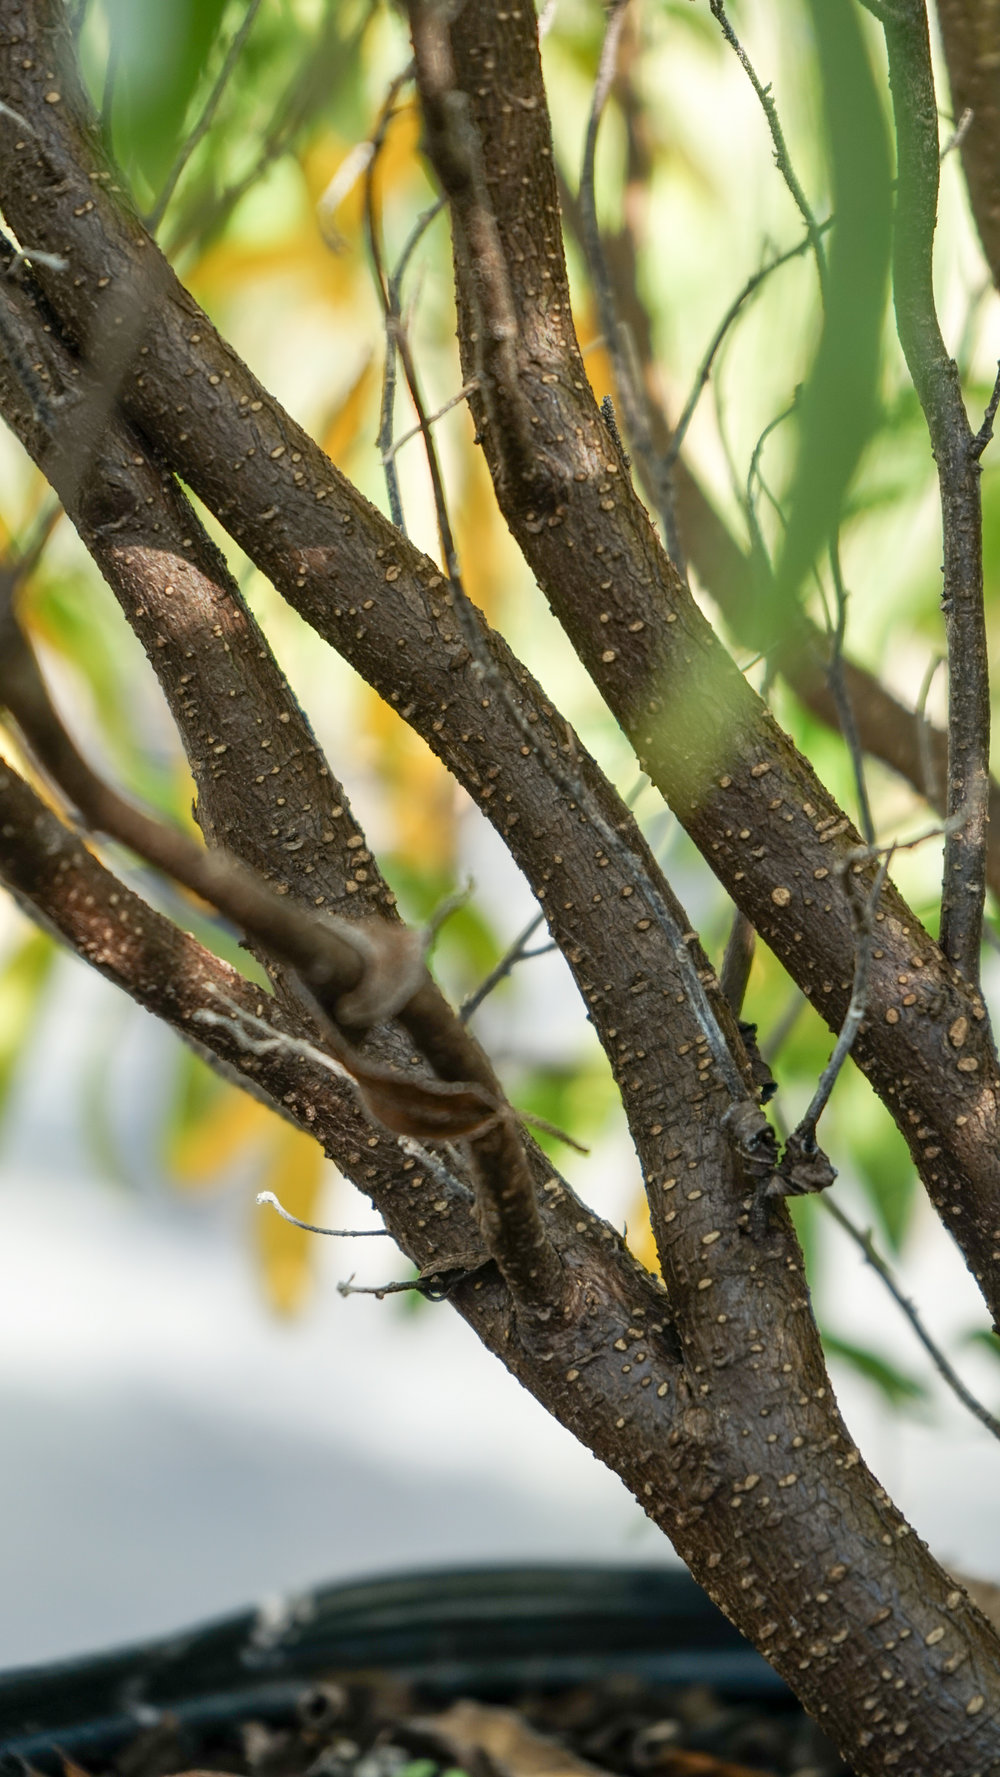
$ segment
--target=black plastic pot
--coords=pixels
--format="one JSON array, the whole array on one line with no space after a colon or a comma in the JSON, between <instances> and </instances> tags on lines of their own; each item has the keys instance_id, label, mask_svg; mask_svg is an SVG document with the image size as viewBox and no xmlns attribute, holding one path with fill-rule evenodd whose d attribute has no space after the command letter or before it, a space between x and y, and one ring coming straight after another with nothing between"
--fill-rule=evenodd
<instances>
[{"instance_id":1,"label":"black plastic pot","mask_svg":"<svg viewBox=\"0 0 1000 1777\"><path fill-rule=\"evenodd\" d=\"M0 1675L0 1754L7 1770L23 1773L22 1758L39 1771L61 1773L65 1754L82 1762L112 1755L164 1710L184 1724L214 1726L251 1716L264 1721L287 1714L304 1682L321 1674L382 1670L419 1683L428 1696L443 1702L463 1693L498 1702L530 1687L553 1689L625 1672L653 1684L705 1684L727 1701L766 1700L778 1710L794 1702L781 1680L682 1570L592 1566L432 1572L328 1587L289 1601L279 1614L257 1611L241 1613L169 1638L100 1656Z\"/></svg>"}]
</instances>

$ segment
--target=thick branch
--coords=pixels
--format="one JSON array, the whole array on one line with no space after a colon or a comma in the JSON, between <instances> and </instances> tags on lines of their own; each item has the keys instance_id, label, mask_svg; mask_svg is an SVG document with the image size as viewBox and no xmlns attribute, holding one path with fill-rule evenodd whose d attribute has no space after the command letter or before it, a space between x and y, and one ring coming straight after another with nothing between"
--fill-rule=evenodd
<instances>
[{"instance_id":1,"label":"thick branch","mask_svg":"<svg viewBox=\"0 0 1000 1777\"><path fill-rule=\"evenodd\" d=\"M989 668L983 596L982 525L979 455L965 409L957 367L948 354L939 328L933 292L933 245L936 222L940 155L936 103L924 0L907 0L886 17L885 28L896 131L898 167L893 267L894 297L899 338L926 419L940 484L944 559L942 607L946 616L949 663L948 815L964 817L946 836L941 918L941 947L973 986L978 985L986 879L990 721Z\"/></svg>"},{"instance_id":2,"label":"thick branch","mask_svg":"<svg viewBox=\"0 0 1000 1777\"><path fill-rule=\"evenodd\" d=\"M585 664L631 738L639 756L736 901L835 1030L841 1027L850 995L854 943L850 903L843 884L859 842L849 822L735 669L669 564L629 484L591 396L571 329L547 119L536 45L527 14L497 14L471 0L451 27L454 64L482 137L490 194L522 316L522 378L536 408L540 435L559 446L564 462L563 498L547 516L514 496L502 460L503 442L477 408L488 458L507 520ZM867 1016L854 1055L897 1119L930 1193L965 1251L995 1313L1000 1306L1000 1264L992 1232L1000 1189L1000 1081L981 1000L966 991L900 898L887 886L873 960ZM460 254L456 258L462 340L477 332L476 287ZM502 85L487 75L503 66Z\"/></svg>"},{"instance_id":3,"label":"thick branch","mask_svg":"<svg viewBox=\"0 0 1000 1777\"><path fill-rule=\"evenodd\" d=\"M59 12L42 1L11 11L11 38L0 50L1 97L32 124L29 136L0 113L0 131L12 140L3 201L16 226L72 262L72 271L38 267L62 323L106 365L108 341L133 328L139 370L121 386L124 401L192 485L296 608L407 716L481 802L546 900L554 931L592 1007L604 998L599 984L634 970L647 981L656 924L642 908L627 939L636 962L595 932L588 878L604 852L580 874L579 820L545 774L544 750L562 757L566 733L494 637L489 644L539 734L539 753L525 760L523 738L494 698L485 713L438 572L364 501L262 389L178 285L105 173L59 40ZM534 414L565 470L564 499L548 516L515 498L495 458L502 501L520 542L604 695L727 888L836 1030L850 994L853 929L838 877L857 841L841 812L735 670L661 554L589 394L572 335L544 97L534 42L524 48L524 16L491 21L518 103L483 81L474 59L462 86L492 129L488 162L509 171L490 191L520 308ZM929 1189L1000 1315L1000 1263L991 1231L1000 1176L999 1084L978 1001L942 968L940 955L901 900L889 890L871 987L871 1016L856 1055L903 1128ZM614 1040L611 1054L645 1052L647 1031L631 999L634 1029ZM646 1172L653 1179L688 1139L685 1119ZM589 761L571 742L576 769L593 783ZM606 876L596 889L606 914L613 903ZM646 848L629 837L641 873L648 868ZM465 8L462 29L477 29L476 8ZM940 1053L956 1056L942 1086Z\"/></svg>"},{"instance_id":4,"label":"thick branch","mask_svg":"<svg viewBox=\"0 0 1000 1777\"><path fill-rule=\"evenodd\" d=\"M228 828L256 868L251 874L234 855L202 848L132 805L94 775L63 728L10 610L0 612L0 703L6 702L40 761L93 828L118 839L217 907L260 944L265 955L290 964L330 1015L361 1027L397 1014L418 1050L454 1089L403 1076L411 1061L385 1035L395 1071L360 1055L330 1025L325 1038L353 1078L370 1113L409 1134L470 1135L488 1244L526 1304L559 1300L561 1272L541 1225L515 1123L488 1060L426 975L418 936L382 919L347 923L277 894L256 871L273 869L275 850L256 829L231 817L240 806L239 786L265 782L278 768L259 774L262 712L271 712L278 735L294 723L300 774L311 770L330 825L322 836L341 869L380 882L358 829L343 820L344 798L329 772L230 576L179 491L146 460L145 447L116 419L65 351L46 341L61 384L39 363L48 391L51 437L0 359L0 388L29 448L50 474L129 615L156 625L155 666L191 745L191 714L201 706L188 688L202 661L203 580L226 623L226 678L259 695L228 714L228 740L208 745L212 762L225 753L227 770L205 773L203 759L194 758L208 816L228 807ZM27 293L7 287L7 323L30 361L38 359L37 318ZM124 527L157 545L128 546ZM207 713L229 702L216 686ZM103 417L98 438L90 419L96 411Z\"/></svg>"},{"instance_id":5,"label":"thick branch","mask_svg":"<svg viewBox=\"0 0 1000 1777\"><path fill-rule=\"evenodd\" d=\"M673 467L673 488L681 552L718 606L733 637L756 653L773 647L774 635L760 624L760 601L747 596L755 565L725 525L682 452ZM863 750L901 774L942 816L947 810L947 735L928 721L921 711L908 709L867 669L846 657L842 664L845 692ZM641 452L635 459L645 495L657 509L659 484L656 459L674 460L675 440L664 411L648 311L639 298L636 246L632 228L626 228L602 242L617 313L632 343L642 371L653 466L648 467ZM839 731L840 717L830 684L830 639L802 612L796 629L783 635L775 658L778 669L806 708L828 726ZM989 840L987 854L987 881L994 895L1000 898L1000 785L992 776L989 782ZM566 220L582 245L584 228L579 203L561 181L560 198ZM628 113L630 153L636 128L631 109ZM631 185L642 183L633 171Z\"/></svg>"},{"instance_id":6,"label":"thick branch","mask_svg":"<svg viewBox=\"0 0 1000 1777\"><path fill-rule=\"evenodd\" d=\"M546 906L553 932L570 961L623 1086L646 1177L653 1186L676 1175L678 1155L725 1161L728 1145L718 1126L732 1087L698 1065L706 1035L695 1001L706 998L749 1082L749 1068L733 1021L699 949L627 812L528 676L483 627L472 670L449 592L437 571L379 518L268 398L182 292L174 287L176 303L139 348L142 368L134 384L147 426L168 430L170 445L188 459L186 472L304 613L431 742L492 816ZM219 370L197 372L208 412L225 391L220 417L239 428L234 438L202 455L204 414L191 408L191 344L218 354ZM124 279L120 292L129 315L134 311L124 292L137 273L117 213L104 200L100 207L120 246L110 251ZM651 991L671 1014L670 1047L650 1049L645 998ZM701 1235L716 1223L708 1200L670 1238L697 1254ZM482 679L480 648L504 690L496 696ZM739 1278L736 1248L710 1255ZM657 1198L654 1219L675 1222L668 1200ZM741 1211L738 1195L725 1210L734 1230ZM96 223L101 189L96 180L86 190L98 193L88 219ZM148 259L168 281L168 271L149 246ZM149 363L165 344L169 347L161 367ZM249 426L254 443L235 456ZM80 245L96 244L92 228ZM480 624L470 609L462 621Z\"/></svg>"},{"instance_id":7,"label":"thick branch","mask_svg":"<svg viewBox=\"0 0 1000 1777\"><path fill-rule=\"evenodd\" d=\"M836 1413L804 1295L792 1296L782 1323L747 1327L749 1358L766 1407L748 1414L744 1371L719 1331L715 1354L681 1354L667 1322L664 1295L630 1258L613 1232L590 1215L533 1149L547 1227L577 1288L571 1311L547 1323L513 1321L503 1283L485 1261L460 1182L442 1200L440 1168L423 1177L417 1160L372 1130L337 1082L284 1049L250 1056L227 1022L205 1025L197 1014L223 999L259 1016L261 995L114 880L5 765L0 762L0 875L30 909L91 963L157 1014L222 1057L318 1138L374 1198L391 1232L425 1275L460 1273L450 1297L486 1344L550 1411L622 1477L716 1597L849 1745L857 1772L888 1771L887 1751L917 1769L915 1747L941 1749L934 1768L963 1777L1000 1756L991 1698L1000 1652L994 1632L904 1524L860 1461ZM761 1307L783 1289L786 1260L761 1249L748 1265ZM847 1694L861 1716L843 1733L842 1695Z\"/></svg>"}]
</instances>

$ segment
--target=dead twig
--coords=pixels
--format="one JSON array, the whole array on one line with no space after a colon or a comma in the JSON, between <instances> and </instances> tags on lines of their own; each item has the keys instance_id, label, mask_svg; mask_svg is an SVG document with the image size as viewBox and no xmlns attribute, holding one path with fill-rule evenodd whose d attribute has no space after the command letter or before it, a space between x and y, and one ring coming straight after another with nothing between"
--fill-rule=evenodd
<instances>
[{"instance_id":1,"label":"dead twig","mask_svg":"<svg viewBox=\"0 0 1000 1777\"><path fill-rule=\"evenodd\" d=\"M907 1319L934 1365L956 1397L986 1428L995 1437L1000 1439L1000 1423L967 1388L941 1349L927 1331L914 1304L902 1291L889 1266L876 1249L871 1231L859 1228L833 1199L828 1196L823 1198L823 1207L861 1251Z\"/></svg>"}]
</instances>

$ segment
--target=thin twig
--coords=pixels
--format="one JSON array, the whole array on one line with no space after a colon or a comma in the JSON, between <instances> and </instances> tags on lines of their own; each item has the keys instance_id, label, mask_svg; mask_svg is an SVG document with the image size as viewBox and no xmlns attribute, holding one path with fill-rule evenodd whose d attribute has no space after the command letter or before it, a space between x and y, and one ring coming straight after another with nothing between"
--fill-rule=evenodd
<instances>
[{"instance_id":1,"label":"thin twig","mask_svg":"<svg viewBox=\"0 0 1000 1777\"><path fill-rule=\"evenodd\" d=\"M814 1148L817 1124L828 1102L837 1079L848 1057L867 1009L868 987L874 942L874 916L892 855L893 847L880 865L871 889L860 906L854 906L857 940L854 971L850 1001L831 1057L823 1071L807 1110L789 1140L798 1150L807 1152ZM846 878L847 887L852 887L853 878L849 872Z\"/></svg>"},{"instance_id":2,"label":"thin twig","mask_svg":"<svg viewBox=\"0 0 1000 1777\"><path fill-rule=\"evenodd\" d=\"M926 717L926 705L933 679L943 662L941 656L935 656L928 665L922 681L914 713L917 729L917 739L923 794L933 805L937 803L939 792L938 777L931 744L931 726Z\"/></svg>"},{"instance_id":3,"label":"thin twig","mask_svg":"<svg viewBox=\"0 0 1000 1777\"><path fill-rule=\"evenodd\" d=\"M398 332L401 326L400 297L405 270L419 240L443 201L420 216L404 248L394 276L387 277L384 270L380 235L375 206L375 167L395 112L395 101L402 88L412 77L412 63L391 82L368 144L370 151L365 162L365 192L364 201L366 232L373 273L383 311L385 344L379 426L376 443L381 458L392 522L406 537L407 533L397 469L392 451L397 374Z\"/></svg>"},{"instance_id":4,"label":"thin twig","mask_svg":"<svg viewBox=\"0 0 1000 1777\"><path fill-rule=\"evenodd\" d=\"M504 979L508 977L516 965L528 954L542 954L544 950L528 953L525 947L544 921L544 914L540 911L531 920L479 985L459 1006L458 1015L463 1022L467 1021L484 1001Z\"/></svg>"},{"instance_id":5,"label":"thin twig","mask_svg":"<svg viewBox=\"0 0 1000 1777\"><path fill-rule=\"evenodd\" d=\"M828 681L836 706L839 725L850 755L855 782L862 833L869 847L874 844L875 831L866 781L863 752L858 732L853 705L847 689L844 670L844 647L848 601L842 573L838 540L835 536L829 546L829 558L836 599L837 614L831 635L831 653L827 668Z\"/></svg>"},{"instance_id":6,"label":"thin twig","mask_svg":"<svg viewBox=\"0 0 1000 1777\"><path fill-rule=\"evenodd\" d=\"M757 503L754 491L754 483L767 494L783 523L784 518L779 505L764 482L760 466L764 446L773 432L795 413L798 401L794 400L789 406L770 420L759 435L752 452L746 478L743 502L750 532L752 550L758 561L770 574L770 558L757 515ZM770 654L773 642L765 642L764 653Z\"/></svg>"},{"instance_id":7,"label":"thin twig","mask_svg":"<svg viewBox=\"0 0 1000 1777\"><path fill-rule=\"evenodd\" d=\"M668 469L676 462L701 395L708 381L715 358L731 328L749 299L775 271L812 249L814 239L808 233L800 242L771 259L749 278L727 308L716 329L700 364L687 400L676 425L664 462ZM818 231L821 237L833 226L833 217L818 225Z\"/></svg>"},{"instance_id":8,"label":"thin twig","mask_svg":"<svg viewBox=\"0 0 1000 1777\"><path fill-rule=\"evenodd\" d=\"M995 420L1000 399L1000 363L998 363L997 373L981 427L972 440L970 452L974 460L978 462L992 439Z\"/></svg>"},{"instance_id":9,"label":"thin twig","mask_svg":"<svg viewBox=\"0 0 1000 1777\"><path fill-rule=\"evenodd\" d=\"M282 1205L274 1192L267 1190L258 1193L255 1200L258 1205L271 1205L283 1220L305 1231L326 1236L342 1238L392 1237L386 1228L359 1230L337 1229L311 1224L293 1215Z\"/></svg>"},{"instance_id":10,"label":"thin twig","mask_svg":"<svg viewBox=\"0 0 1000 1777\"><path fill-rule=\"evenodd\" d=\"M428 415L426 421L427 425L432 425L467 399L477 386L475 381L467 384L455 395L445 402L434 412ZM416 424L398 437L384 449L379 441L382 462L385 467L392 461L403 446L422 433L421 425Z\"/></svg>"},{"instance_id":11,"label":"thin twig","mask_svg":"<svg viewBox=\"0 0 1000 1777\"><path fill-rule=\"evenodd\" d=\"M181 146L155 203L145 219L150 232L155 234L181 177L193 153L208 131L260 8L261 0L249 0L245 16L230 45L215 83L196 122Z\"/></svg>"},{"instance_id":12,"label":"thin twig","mask_svg":"<svg viewBox=\"0 0 1000 1777\"><path fill-rule=\"evenodd\" d=\"M965 817L963 811L958 811L956 814L926 829L907 840L894 839L881 845L875 843L854 849L848 858L851 863L870 861L880 857L889 857L893 852L914 849L932 839L946 836L957 829Z\"/></svg>"},{"instance_id":13,"label":"thin twig","mask_svg":"<svg viewBox=\"0 0 1000 1777\"><path fill-rule=\"evenodd\" d=\"M671 470L673 461L656 452L650 426L647 405L618 314L613 285L597 217L595 177L596 148L599 129L616 70L622 31L629 0L613 0L608 16L590 106L580 178L579 205L582 239L591 275L601 329L612 364L619 403L631 449L654 503L668 553L683 574L683 554L675 517Z\"/></svg>"},{"instance_id":14,"label":"thin twig","mask_svg":"<svg viewBox=\"0 0 1000 1777\"><path fill-rule=\"evenodd\" d=\"M822 1201L825 1209L860 1249L866 1260L878 1274L890 1294L910 1323L917 1337L939 1372L958 1399L986 1428L994 1437L1000 1438L1000 1423L968 1389L941 1350L927 1332L914 1305L903 1293L886 1262L875 1249L871 1231L864 1231L855 1224L828 1194Z\"/></svg>"},{"instance_id":15,"label":"thin twig","mask_svg":"<svg viewBox=\"0 0 1000 1777\"><path fill-rule=\"evenodd\" d=\"M762 84L725 11L723 0L710 0L710 9L720 26L727 41L740 61L764 112L771 136L777 166L806 226L816 263L821 292L825 302L827 275L826 260L821 231L791 162L771 88Z\"/></svg>"}]
</instances>

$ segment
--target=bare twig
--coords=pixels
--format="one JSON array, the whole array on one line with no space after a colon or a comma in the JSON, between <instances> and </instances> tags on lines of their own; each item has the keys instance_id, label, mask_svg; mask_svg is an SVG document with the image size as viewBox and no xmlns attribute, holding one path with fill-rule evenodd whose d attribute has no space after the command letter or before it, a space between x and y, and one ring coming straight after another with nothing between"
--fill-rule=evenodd
<instances>
[{"instance_id":1,"label":"bare twig","mask_svg":"<svg viewBox=\"0 0 1000 1777\"><path fill-rule=\"evenodd\" d=\"M776 164L807 228L817 268L821 291L825 298L827 272L822 233L791 162L771 88L762 84L727 16L722 0L710 0L711 11L744 69L763 110L772 139Z\"/></svg>"},{"instance_id":2,"label":"bare twig","mask_svg":"<svg viewBox=\"0 0 1000 1777\"><path fill-rule=\"evenodd\" d=\"M831 1057L823 1071L807 1110L790 1137L790 1144L806 1154L815 1148L816 1127L829 1099L840 1072L849 1055L859 1028L868 1008L868 986L874 941L874 918L894 846L881 863L870 891L861 903L854 903L857 937L857 944L850 1002ZM850 888L854 880L849 871L845 880Z\"/></svg>"},{"instance_id":3,"label":"bare twig","mask_svg":"<svg viewBox=\"0 0 1000 1777\"><path fill-rule=\"evenodd\" d=\"M992 439L995 420L1000 399L1000 363L998 363L997 376L986 408L983 422L978 432L973 437L970 449L973 459L978 462Z\"/></svg>"},{"instance_id":4,"label":"bare twig","mask_svg":"<svg viewBox=\"0 0 1000 1777\"><path fill-rule=\"evenodd\" d=\"M749 300L776 271L813 248L813 237L807 234L799 243L767 261L748 279L727 308L714 333L697 371L687 400L676 425L665 459L666 466L671 467L677 460L700 397L709 378L716 357L732 326ZM832 227L833 218L828 218L817 227L820 238Z\"/></svg>"},{"instance_id":5,"label":"bare twig","mask_svg":"<svg viewBox=\"0 0 1000 1777\"><path fill-rule=\"evenodd\" d=\"M541 954L556 946L548 944L530 953L526 948L529 940L544 922L544 914L540 912L534 916L475 990L469 994L459 1007L459 1016L465 1023L495 988L510 974L515 966L527 956Z\"/></svg>"},{"instance_id":6,"label":"bare twig","mask_svg":"<svg viewBox=\"0 0 1000 1777\"><path fill-rule=\"evenodd\" d=\"M723 992L734 1014L739 1017L741 1012L754 956L756 937L755 929L743 913L737 909L734 914L720 973L720 983Z\"/></svg>"},{"instance_id":7,"label":"bare twig","mask_svg":"<svg viewBox=\"0 0 1000 1777\"><path fill-rule=\"evenodd\" d=\"M656 451L651 431L648 410L624 330L618 316L613 284L597 218L595 172L597 139L603 114L615 75L629 0L614 0L609 10L589 112L579 186L579 210L581 235L591 275L601 330L612 364L624 425L637 465L650 492L668 551L679 570L683 572L683 555L675 517L671 475L672 461Z\"/></svg>"},{"instance_id":8,"label":"bare twig","mask_svg":"<svg viewBox=\"0 0 1000 1777\"><path fill-rule=\"evenodd\" d=\"M382 446L380 437L379 446L383 465L388 466L403 446L422 434L422 426L418 423L399 436L386 447ZM476 386L474 382L466 385L453 396L432 413L426 416L426 425L431 426L445 415L466 400Z\"/></svg>"},{"instance_id":9,"label":"bare twig","mask_svg":"<svg viewBox=\"0 0 1000 1777\"><path fill-rule=\"evenodd\" d=\"M829 547L829 558L836 599L836 619L831 636L831 653L828 668L828 679L837 710L839 724L851 759L858 801L861 830L868 845L874 844L875 832L865 774L864 759L852 702L848 693L844 669L844 648L847 612L847 594L843 580L838 541L835 537Z\"/></svg>"},{"instance_id":10,"label":"bare twig","mask_svg":"<svg viewBox=\"0 0 1000 1777\"><path fill-rule=\"evenodd\" d=\"M949 959L974 988L978 988L986 870L989 776L990 697L983 592L981 492L978 457L988 440L993 415L989 410L982 432L973 436L964 404L958 372L941 336L933 290L933 249L939 185L939 142L927 18L923 5L883 9L896 133L898 170L893 265L894 297L899 338L926 420L940 485L944 560L942 605L946 618L949 666L948 771L947 814L965 810L964 822L946 837L943 877L940 942Z\"/></svg>"},{"instance_id":11,"label":"bare twig","mask_svg":"<svg viewBox=\"0 0 1000 1777\"><path fill-rule=\"evenodd\" d=\"M376 163L395 112L395 99L413 73L409 66L391 82L368 145L369 151L365 163L365 219L370 258L384 317L385 345L379 427L376 444L381 456L392 523L407 536L398 475L391 448L394 425L398 340L401 318L399 303L405 269L418 242L439 206L421 215L405 247L394 276L387 279L383 266L380 233L375 212L374 176Z\"/></svg>"},{"instance_id":12,"label":"bare twig","mask_svg":"<svg viewBox=\"0 0 1000 1777\"><path fill-rule=\"evenodd\" d=\"M179 150L156 201L146 218L146 223L151 232L155 233L160 224L178 183L193 153L208 131L253 25L261 4L261 0L249 0L244 17L230 44L218 76L198 118Z\"/></svg>"},{"instance_id":13,"label":"bare twig","mask_svg":"<svg viewBox=\"0 0 1000 1777\"><path fill-rule=\"evenodd\" d=\"M258 1193L255 1200L258 1205L271 1205L283 1220L305 1231L331 1237L344 1238L391 1237L388 1230L383 1228L362 1230L334 1229L308 1223L293 1215L282 1205L274 1192L266 1190Z\"/></svg>"},{"instance_id":14,"label":"bare twig","mask_svg":"<svg viewBox=\"0 0 1000 1777\"><path fill-rule=\"evenodd\" d=\"M903 1293L888 1265L876 1249L871 1231L859 1228L829 1195L822 1199L824 1208L859 1248L911 1325L917 1337L948 1386L965 1407L979 1420L994 1437L1000 1438L1000 1423L967 1388L942 1351L926 1330L914 1305Z\"/></svg>"},{"instance_id":15,"label":"bare twig","mask_svg":"<svg viewBox=\"0 0 1000 1777\"><path fill-rule=\"evenodd\" d=\"M939 806L940 788L931 739L933 731L926 717L926 705L933 679L943 662L941 656L934 656L929 663L921 683L914 714L916 723L921 775L921 786L924 794L931 804Z\"/></svg>"}]
</instances>

